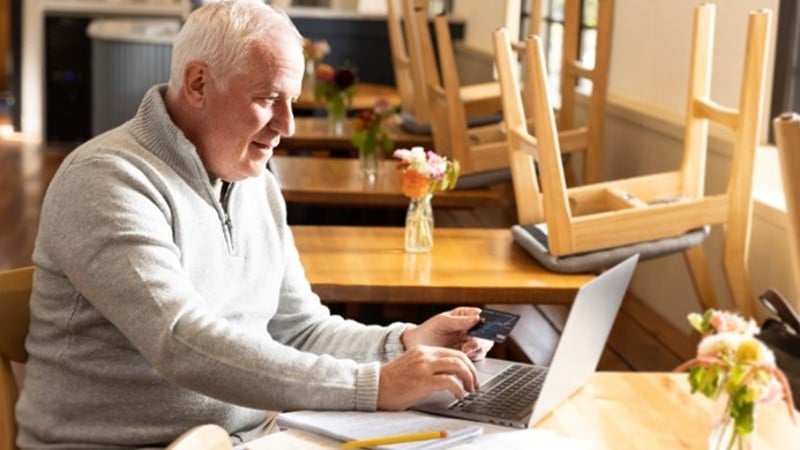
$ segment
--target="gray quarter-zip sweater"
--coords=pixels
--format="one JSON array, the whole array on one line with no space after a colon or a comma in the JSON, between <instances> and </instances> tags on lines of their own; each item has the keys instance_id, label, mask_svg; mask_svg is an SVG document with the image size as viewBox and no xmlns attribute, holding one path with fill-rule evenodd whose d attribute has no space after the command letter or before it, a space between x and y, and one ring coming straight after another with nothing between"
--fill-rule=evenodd
<instances>
[{"instance_id":1,"label":"gray quarter-zip sweater","mask_svg":"<svg viewBox=\"0 0 800 450\"><path fill-rule=\"evenodd\" d=\"M218 423L231 432L252 428L267 417L264 410L311 409L376 409L379 362L395 357L403 350L399 337L406 324L394 324L388 327L366 326L331 315L308 286L285 216L285 205L273 177L269 173L230 185L222 205L194 148L168 117L162 98L165 88L159 85L148 91L133 120L82 145L68 156L53 179L45 197L33 258L35 269L26 381L16 411L20 430L18 442L21 448L82 449L140 447L164 444L195 424Z\"/></svg>"}]
</instances>

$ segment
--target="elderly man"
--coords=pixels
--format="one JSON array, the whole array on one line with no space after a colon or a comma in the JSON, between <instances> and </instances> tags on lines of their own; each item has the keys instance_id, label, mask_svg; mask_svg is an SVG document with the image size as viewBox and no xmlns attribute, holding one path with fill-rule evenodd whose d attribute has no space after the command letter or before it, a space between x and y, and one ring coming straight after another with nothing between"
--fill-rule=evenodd
<instances>
[{"instance_id":1,"label":"elderly man","mask_svg":"<svg viewBox=\"0 0 800 450\"><path fill-rule=\"evenodd\" d=\"M285 15L256 0L211 2L192 13L175 41L169 85L154 87L146 94L133 120L88 142L69 155L50 184L44 203L33 257L35 266L26 380L17 408L20 448L126 448L164 445L188 428L201 423L219 423L232 434L263 430L273 410L300 409L403 409L436 390L448 390L458 397L477 388L475 369L470 360L484 357L490 343L467 337L464 332L479 321L477 308L460 308L435 316L418 326L396 323L385 327L369 326L331 315L308 286L285 216L285 205L274 179L264 168L280 138L294 133L292 102L300 94L303 65L300 35Z\"/></svg>"}]
</instances>

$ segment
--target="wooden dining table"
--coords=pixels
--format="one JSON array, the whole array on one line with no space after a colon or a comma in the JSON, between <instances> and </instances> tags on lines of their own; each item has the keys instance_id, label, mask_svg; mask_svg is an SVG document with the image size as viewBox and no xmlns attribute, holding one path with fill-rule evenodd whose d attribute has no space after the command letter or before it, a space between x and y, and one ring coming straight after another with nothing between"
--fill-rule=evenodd
<instances>
[{"instance_id":1,"label":"wooden dining table","mask_svg":"<svg viewBox=\"0 0 800 450\"><path fill-rule=\"evenodd\" d=\"M485 436L480 437L472 444L463 444L463 449L497 448L502 442L511 443L511 448L561 448L567 444L570 448L600 450L705 450L711 428L710 411L713 403L702 395L690 393L686 374L658 372L598 372L593 375L584 386L532 428L541 433L520 434L517 430L486 425L484 430ZM758 405L757 423L753 436L753 448L760 450L783 450L796 449L800 440L799 412L794 411L794 420L782 402ZM247 448L253 450L276 448L339 449L340 442L318 436L291 430L275 434L247 443ZM503 434L518 433L503 441Z\"/></svg>"},{"instance_id":2,"label":"wooden dining table","mask_svg":"<svg viewBox=\"0 0 800 450\"><path fill-rule=\"evenodd\" d=\"M271 159L268 166L278 181L285 200L289 203L329 206L376 207L408 207L409 199L402 194L400 183L400 173L397 167L397 160L380 160L377 177L372 182L359 170L359 160L352 158L339 158L288 156L275 155ZM453 190L435 193L432 200L434 208L471 208L495 205L499 202L498 193L486 187L475 189Z\"/></svg>"},{"instance_id":3,"label":"wooden dining table","mask_svg":"<svg viewBox=\"0 0 800 450\"><path fill-rule=\"evenodd\" d=\"M396 106L400 104L400 98L396 88L392 86L378 84L366 82L358 82L357 87L350 108L354 110L361 110L372 109L375 103L379 99L385 99L391 104ZM325 109L325 103L315 100L313 92L303 91L294 105L294 110L300 110Z\"/></svg>"},{"instance_id":4,"label":"wooden dining table","mask_svg":"<svg viewBox=\"0 0 800 450\"><path fill-rule=\"evenodd\" d=\"M543 303L571 303L578 289L593 278L593 274L565 274L550 272L540 265L514 242L509 229L435 227L433 249L428 253L407 253L404 249L404 229L400 227L330 226L295 225L292 229L301 260L313 289L326 303L402 303L459 304L514 303L526 304Z\"/></svg>"},{"instance_id":5,"label":"wooden dining table","mask_svg":"<svg viewBox=\"0 0 800 450\"><path fill-rule=\"evenodd\" d=\"M354 157L357 153L357 149L350 140L353 133L353 119L349 118L345 120L342 132L337 134L330 129L326 117L314 116L310 117L295 117L295 132L293 136L283 137L277 149L290 151L297 150L336 150L349 152ZM422 146L430 149L433 145L432 135L411 134L400 127L394 127L390 132L395 148L410 148L414 146Z\"/></svg>"}]
</instances>

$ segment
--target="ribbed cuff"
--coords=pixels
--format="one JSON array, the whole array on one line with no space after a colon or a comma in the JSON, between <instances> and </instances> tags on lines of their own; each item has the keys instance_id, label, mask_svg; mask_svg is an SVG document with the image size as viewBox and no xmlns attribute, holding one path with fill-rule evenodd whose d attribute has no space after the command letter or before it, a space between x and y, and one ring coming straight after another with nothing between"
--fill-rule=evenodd
<instances>
[{"instance_id":1,"label":"ribbed cuff","mask_svg":"<svg viewBox=\"0 0 800 450\"><path fill-rule=\"evenodd\" d=\"M405 349L400 338L406 329L414 326L413 324L407 323L398 323L400 322L389 325L389 332L387 335L385 342L385 360L388 361L397 357L405 351Z\"/></svg>"},{"instance_id":2,"label":"ribbed cuff","mask_svg":"<svg viewBox=\"0 0 800 450\"><path fill-rule=\"evenodd\" d=\"M359 365L357 369L355 409L362 411L373 411L377 410L377 403L379 384L379 378L380 364L376 362Z\"/></svg>"}]
</instances>

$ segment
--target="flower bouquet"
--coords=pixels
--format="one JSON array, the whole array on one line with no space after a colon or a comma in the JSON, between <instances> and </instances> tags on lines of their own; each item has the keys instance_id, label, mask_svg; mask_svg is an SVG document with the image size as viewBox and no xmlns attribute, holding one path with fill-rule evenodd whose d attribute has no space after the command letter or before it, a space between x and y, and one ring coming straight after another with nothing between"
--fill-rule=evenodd
<instances>
[{"instance_id":1,"label":"flower bouquet","mask_svg":"<svg viewBox=\"0 0 800 450\"><path fill-rule=\"evenodd\" d=\"M359 151L360 168L370 181L374 181L377 174L378 164L380 153L384 152L389 153L393 148L393 142L389 130L398 125L400 121L396 107L392 106L386 99L381 98L377 100L372 109L363 111L356 116L353 122L354 131L351 138L351 142Z\"/></svg>"},{"instance_id":2,"label":"flower bouquet","mask_svg":"<svg viewBox=\"0 0 800 450\"><path fill-rule=\"evenodd\" d=\"M321 64L317 67L316 74L316 84L314 90L316 100L324 102L328 111L329 123L333 131L337 134L341 134L343 130L343 121L349 108L357 88L357 77L354 71L347 66L336 69L327 64Z\"/></svg>"},{"instance_id":3,"label":"flower bouquet","mask_svg":"<svg viewBox=\"0 0 800 450\"><path fill-rule=\"evenodd\" d=\"M303 38L303 53L306 61L313 61L317 62L323 59L326 55L330 53L330 47L327 40L312 40L308 38Z\"/></svg>"},{"instance_id":4,"label":"flower bouquet","mask_svg":"<svg viewBox=\"0 0 800 450\"><path fill-rule=\"evenodd\" d=\"M397 149L393 156L401 160L397 167L402 171L401 186L403 194L411 199L406 217L405 232L405 251L414 253L427 252L433 247L433 216L431 204L432 193L454 188L458 179L459 169L459 163L439 155L432 151L426 151L421 147L414 147L410 150L406 149Z\"/></svg>"},{"instance_id":5,"label":"flower bouquet","mask_svg":"<svg viewBox=\"0 0 800 450\"><path fill-rule=\"evenodd\" d=\"M312 40L308 38L303 38L303 53L305 61L305 72L303 80L302 91L312 93L314 92L316 73L316 66L330 51L330 46L326 40Z\"/></svg>"},{"instance_id":6,"label":"flower bouquet","mask_svg":"<svg viewBox=\"0 0 800 450\"><path fill-rule=\"evenodd\" d=\"M756 404L771 402L783 398L788 407L790 415L794 421L794 409L791 395L785 375L776 365L773 352L756 337L760 329L753 320L746 320L736 314L709 309L702 315L693 313L688 316L689 323L702 335L696 357L678 367L676 371L689 370L689 381L692 393L698 392L715 401L717 417L712 417L712 430L708 444L709 449L740 449L749 448L750 442L749 436L755 429Z\"/></svg>"}]
</instances>

